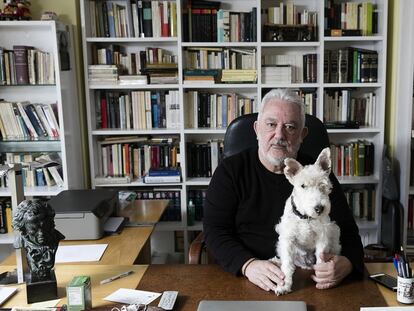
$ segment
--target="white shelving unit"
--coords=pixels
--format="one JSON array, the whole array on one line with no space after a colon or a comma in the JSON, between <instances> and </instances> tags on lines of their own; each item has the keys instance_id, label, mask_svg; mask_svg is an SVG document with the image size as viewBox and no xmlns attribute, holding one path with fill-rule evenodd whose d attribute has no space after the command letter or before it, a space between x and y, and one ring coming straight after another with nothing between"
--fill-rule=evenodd
<instances>
[{"instance_id":1,"label":"white shelving unit","mask_svg":"<svg viewBox=\"0 0 414 311\"><path fill-rule=\"evenodd\" d=\"M91 170L92 179L99 174L97 151L97 140L102 136L161 134L170 135L180 135L180 162L183 174L181 183L175 185L181 192L181 211L182 221L159 225L156 230L177 230L184 231L184 253L187 253L189 242L188 233L202 229L201 223L197 223L192 226L187 226L187 195L189 189L207 188L210 178L187 178L186 142L193 140L204 140L224 137L225 129L199 129L185 128L183 121L179 129L170 130L166 129L150 131L124 130L100 130L96 128L95 113L95 90L142 90L165 89L178 90L181 107L181 120L184 120L186 106L184 93L190 90L205 90L213 92L233 92L260 100L264 90L271 88L315 89L317 94L317 117L323 119L323 95L325 90L341 88L352 88L358 91L375 92L377 100L375 126L353 130L328 130L331 141L343 143L360 139L373 142L375 146L374 165L374 172L373 176L355 177L343 177L339 179L342 185L356 186L373 185L376 191L375 221L358 221L364 244L375 243L379 238L381 193L382 169L381 159L384 137L385 89L388 0L372 0L376 7L379 22L378 33L372 36L352 37L324 37L324 1L312 0L297 0L292 2L299 7L318 12L318 40L314 42L262 42L262 27L265 17L261 12L269 7L277 5L282 1L265 0L241 1L226 0L221 2L221 8L237 11L251 11L252 6L257 8L257 42L232 42L226 43L206 42L182 42L182 14L177 14L178 38L102 38L90 37L89 0L82 0L81 5L81 12L86 90ZM91 44L103 45L112 43L123 45L128 50L141 50L146 47L162 47L175 52L178 56L179 81L178 85L148 85L136 87L122 87L114 85L108 85L96 87L88 85L87 66L91 64ZM256 49L258 78L257 84L216 84L212 85L198 84L184 84L182 74L185 64L183 59L184 49L194 47L223 47L252 48ZM378 63L378 83L327 83L323 82L324 54L325 49L348 47L376 50L379 56ZM317 83L273 84L262 84L261 72L262 56L266 54L274 54L280 51L286 52L317 53ZM139 181L128 184L119 185L120 188L131 187L149 187ZM186 6L186 1L176 0L178 13ZM174 185L158 185L171 187Z\"/></svg>"},{"instance_id":2,"label":"white shelving unit","mask_svg":"<svg viewBox=\"0 0 414 311\"><path fill-rule=\"evenodd\" d=\"M413 236L413 231L409 232L407 228L407 221L409 200L409 196L414 194L414 187L410 183L410 174L414 168L414 164L410 163L413 144L413 121L412 117L414 100L413 101L414 50L414 37L411 35L405 36L403 29L412 29L414 26L414 3L408 0L404 0L399 2L399 36L397 40L398 44L398 57L396 91L395 106L395 130L394 134L395 146L393 157L395 162L396 170L399 176L400 201L404 208L404 244L411 254L414 250L414 245L407 241L408 236Z\"/></svg>"},{"instance_id":3,"label":"white shelving unit","mask_svg":"<svg viewBox=\"0 0 414 311\"><path fill-rule=\"evenodd\" d=\"M53 186L47 186L25 187L24 192L25 196L35 197L40 196L53 196L64 190L72 188L79 189L84 187L83 166L80 143L79 107L77 98L72 37L71 30L62 24L51 21L0 21L0 47L13 51L13 45L19 45L32 46L38 49L52 54L54 63L56 84L52 85L0 85L0 97L6 101L16 102L25 101L32 103L57 103L58 113L57 117L60 129L60 135L59 140L7 141L0 141L0 152L28 153L33 152L58 152L62 160L62 170L64 183L63 187ZM59 51L59 32L66 31L69 42L66 50L69 54L71 69L66 71L61 70ZM9 188L0 188L0 197L7 197L11 195Z\"/></svg>"}]
</instances>

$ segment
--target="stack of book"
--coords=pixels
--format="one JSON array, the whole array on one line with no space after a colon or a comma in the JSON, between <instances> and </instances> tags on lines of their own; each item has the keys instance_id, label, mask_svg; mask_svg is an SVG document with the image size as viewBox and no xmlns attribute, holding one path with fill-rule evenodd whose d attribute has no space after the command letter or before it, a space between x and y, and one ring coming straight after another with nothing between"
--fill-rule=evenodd
<instances>
[{"instance_id":1,"label":"stack of book","mask_svg":"<svg viewBox=\"0 0 414 311\"><path fill-rule=\"evenodd\" d=\"M215 84L219 79L219 73L220 73L218 69L193 69L191 70L188 69L184 70L184 82L185 84L198 83Z\"/></svg>"},{"instance_id":2,"label":"stack of book","mask_svg":"<svg viewBox=\"0 0 414 311\"><path fill-rule=\"evenodd\" d=\"M88 68L89 83L92 84L98 84L102 83L109 84L116 84L118 80L118 67L115 65L89 65Z\"/></svg>"},{"instance_id":3,"label":"stack of book","mask_svg":"<svg viewBox=\"0 0 414 311\"><path fill-rule=\"evenodd\" d=\"M265 83L292 83L292 66L290 65L265 65L263 66L262 67L262 81Z\"/></svg>"},{"instance_id":4,"label":"stack of book","mask_svg":"<svg viewBox=\"0 0 414 311\"><path fill-rule=\"evenodd\" d=\"M147 83L147 76L145 75L120 75L119 78L119 84L122 85L146 85Z\"/></svg>"},{"instance_id":5,"label":"stack of book","mask_svg":"<svg viewBox=\"0 0 414 311\"><path fill-rule=\"evenodd\" d=\"M257 70L253 69L224 69L223 68L222 73L221 81L227 83L235 83L246 82L255 83L257 80Z\"/></svg>"},{"instance_id":6,"label":"stack of book","mask_svg":"<svg viewBox=\"0 0 414 311\"><path fill-rule=\"evenodd\" d=\"M180 182L181 180L181 172L180 167L170 167L166 168L150 168L148 172L143 178L144 183L154 184L161 183L173 183Z\"/></svg>"},{"instance_id":7,"label":"stack of book","mask_svg":"<svg viewBox=\"0 0 414 311\"><path fill-rule=\"evenodd\" d=\"M149 80L150 84L174 84L178 83L178 67L177 63L146 63L144 68L140 70L142 73L147 75Z\"/></svg>"}]
</instances>

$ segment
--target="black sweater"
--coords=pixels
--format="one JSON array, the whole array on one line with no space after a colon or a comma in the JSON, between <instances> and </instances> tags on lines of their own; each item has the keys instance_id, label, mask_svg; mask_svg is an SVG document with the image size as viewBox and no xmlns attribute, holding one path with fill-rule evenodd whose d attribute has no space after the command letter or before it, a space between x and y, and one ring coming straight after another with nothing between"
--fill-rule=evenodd
<instances>
[{"instance_id":1,"label":"black sweater","mask_svg":"<svg viewBox=\"0 0 414 311\"><path fill-rule=\"evenodd\" d=\"M278 235L275 231L275 225L279 222L283 212L286 199L290 196L293 187L283 174L275 174L267 170L260 162L257 148L252 148L225 159L216 169L209 186L204 207L203 229L207 246L221 266L226 270L236 275L240 273L241 267L250 258L269 259L275 256ZM355 271L359 274L363 272L363 248L356 224L340 185L335 176L331 173L330 178L333 185L333 189L330 195L331 203L331 210L330 217L339 225L341 232L340 240L342 247L342 255L346 256L352 263ZM299 154L297 159L303 166L315 162L306 156Z\"/></svg>"}]
</instances>

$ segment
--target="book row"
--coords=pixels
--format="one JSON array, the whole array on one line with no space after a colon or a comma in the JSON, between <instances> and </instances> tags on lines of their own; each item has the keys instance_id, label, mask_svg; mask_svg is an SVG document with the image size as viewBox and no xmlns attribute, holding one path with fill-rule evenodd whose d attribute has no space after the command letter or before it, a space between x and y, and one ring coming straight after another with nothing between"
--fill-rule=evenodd
<instances>
[{"instance_id":1,"label":"book row","mask_svg":"<svg viewBox=\"0 0 414 311\"><path fill-rule=\"evenodd\" d=\"M0 132L2 140L26 140L49 139L59 139L60 135L60 131L56 116L57 103L48 104L24 102L8 102L0 101Z\"/></svg>"},{"instance_id":2,"label":"book row","mask_svg":"<svg viewBox=\"0 0 414 311\"><path fill-rule=\"evenodd\" d=\"M194 205L195 209L194 218L195 221L202 221L203 215L203 208L205 201L206 197L207 189L189 189L187 195L187 199L188 203L187 203L189 206L190 199Z\"/></svg>"},{"instance_id":3,"label":"book row","mask_svg":"<svg viewBox=\"0 0 414 311\"><path fill-rule=\"evenodd\" d=\"M374 50L365 50L352 47L347 47L347 48L328 50L324 50L324 83L371 83L378 82L378 52Z\"/></svg>"},{"instance_id":4,"label":"book row","mask_svg":"<svg viewBox=\"0 0 414 311\"><path fill-rule=\"evenodd\" d=\"M360 3L354 2L343 2L337 3L333 0L325 1L325 35L336 35L336 32L332 32L332 30L348 30L343 33L346 35L356 35L369 36L378 33L378 12L375 3L365 1Z\"/></svg>"},{"instance_id":5,"label":"book row","mask_svg":"<svg viewBox=\"0 0 414 311\"><path fill-rule=\"evenodd\" d=\"M299 6L298 6L291 2L286 3L282 2L278 6L270 7L264 10L267 14L267 23L271 24L286 25L310 25L317 26L317 12L313 12Z\"/></svg>"},{"instance_id":6,"label":"book row","mask_svg":"<svg viewBox=\"0 0 414 311\"><path fill-rule=\"evenodd\" d=\"M89 2L90 32L92 37L177 37L177 9L175 1L153 1L147 0L141 1L129 0L121 4L115 1L99 1L91 0Z\"/></svg>"},{"instance_id":7,"label":"book row","mask_svg":"<svg viewBox=\"0 0 414 311\"><path fill-rule=\"evenodd\" d=\"M136 200L156 200L165 199L170 200L168 205L161 217L160 221L181 221L181 195L180 190L164 190L166 191L160 190L147 190L142 191L140 190L136 192L137 196Z\"/></svg>"},{"instance_id":8,"label":"book row","mask_svg":"<svg viewBox=\"0 0 414 311\"><path fill-rule=\"evenodd\" d=\"M344 189L344 193L350 208L353 212L354 217L357 219L363 219L369 221L373 221L375 220L376 198L376 192L374 187L368 186L362 189L358 189L352 188Z\"/></svg>"},{"instance_id":9,"label":"book row","mask_svg":"<svg viewBox=\"0 0 414 311\"><path fill-rule=\"evenodd\" d=\"M257 27L256 23L257 17L257 8L253 7L249 12L240 12L233 10L220 9L221 2L192 1L188 3L187 7L183 11L182 17L183 21L183 40L186 42L253 42L257 40Z\"/></svg>"},{"instance_id":10,"label":"book row","mask_svg":"<svg viewBox=\"0 0 414 311\"><path fill-rule=\"evenodd\" d=\"M220 162L222 158L224 145L222 140L211 140L207 142L187 142L186 146L187 172L187 177L211 177Z\"/></svg>"},{"instance_id":11,"label":"book row","mask_svg":"<svg viewBox=\"0 0 414 311\"><path fill-rule=\"evenodd\" d=\"M351 95L351 90L346 90L326 90L324 94L324 122L349 121L356 121L359 125L366 126L375 126L376 106L376 95L372 92L356 95Z\"/></svg>"},{"instance_id":12,"label":"book row","mask_svg":"<svg viewBox=\"0 0 414 311\"><path fill-rule=\"evenodd\" d=\"M149 68L177 68L177 65L171 67L171 64L177 64L178 60L177 55L173 55L170 51L162 48L150 47L146 47L145 50L129 53L125 52L123 46L112 44L107 47L98 48L97 45L92 45L92 63L95 65L118 65L118 73L122 75L131 75L142 74L143 69L147 69L147 64L151 64Z\"/></svg>"},{"instance_id":13,"label":"book row","mask_svg":"<svg viewBox=\"0 0 414 311\"><path fill-rule=\"evenodd\" d=\"M54 60L52 53L44 52L30 46L22 46L13 46L13 50L9 50L0 47L0 85L24 85L29 84L33 85L40 84L55 84Z\"/></svg>"},{"instance_id":14,"label":"book row","mask_svg":"<svg viewBox=\"0 0 414 311\"><path fill-rule=\"evenodd\" d=\"M331 151L332 171L337 176L368 176L373 174L374 166L374 144L371 142L363 140L359 140L354 142L350 142L346 144L331 144L330 147Z\"/></svg>"},{"instance_id":15,"label":"book row","mask_svg":"<svg viewBox=\"0 0 414 311\"><path fill-rule=\"evenodd\" d=\"M256 69L256 49L216 48L188 48L183 51L183 57L186 69Z\"/></svg>"},{"instance_id":16,"label":"book row","mask_svg":"<svg viewBox=\"0 0 414 311\"><path fill-rule=\"evenodd\" d=\"M5 153L5 157L1 157L4 164L11 164L18 163L22 164L22 176L24 187L47 186L62 186L64 185L62 168L61 163L62 162L59 154L54 152L55 153ZM7 187L8 182L6 177L5 183L2 183L2 187Z\"/></svg>"},{"instance_id":17,"label":"book row","mask_svg":"<svg viewBox=\"0 0 414 311\"><path fill-rule=\"evenodd\" d=\"M128 176L130 181L133 179L141 178L148 172L150 168L157 168L178 167L179 145L177 141L171 140L167 143L160 143L154 142L143 137L135 138L130 136L129 141L126 138L122 143L110 140L99 142L100 148L100 171L102 174L103 182L112 182L106 177L123 177ZM95 178L96 183L99 180Z\"/></svg>"},{"instance_id":18,"label":"book row","mask_svg":"<svg viewBox=\"0 0 414 311\"><path fill-rule=\"evenodd\" d=\"M268 54L263 57L264 64L262 67L262 83L268 83L317 83L317 54L296 54L284 55Z\"/></svg>"},{"instance_id":19,"label":"book row","mask_svg":"<svg viewBox=\"0 0 414 311\"><path fill-rule=\"evenodd\" d=\"M210 93L198 91L191 91L184 93L185 107L185 124L186 128L226 128L231 121L237 117L246 114L256 112L257 108L256 98L250 98L234 93L224 94L226 93Z\"/></svg>"},{"instance_id":20,"label":"book row","mask_svg":"<svg viewBox=\"0 0 414 311\"><path fill-rule=\"evenodd\" d=\"M116 92L96 91L96 102L97 129L111 128L126 129L134 129L175 128L179 128L181 124L180 112L180 106L178 96L178 91L171 90L167 91L143 91L121 92Z\"/></svg>"},{"instance_id":21,"label":"book row","mask_svg":"<svg viewBox=\"0 0 414 311\"><path fill-rule=\"evenodd\" d=\"M8 198L0 198L0 234L11 233L13 232L12 223L12 213L11 200Z\"/></svg>"}]
</instances>

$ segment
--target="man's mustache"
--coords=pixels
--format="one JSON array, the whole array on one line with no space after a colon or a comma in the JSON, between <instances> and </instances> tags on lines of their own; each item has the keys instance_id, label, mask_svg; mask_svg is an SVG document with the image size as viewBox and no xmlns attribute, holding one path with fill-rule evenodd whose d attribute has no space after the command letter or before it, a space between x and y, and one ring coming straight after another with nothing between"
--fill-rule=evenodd
<instances>
[{"instance_id":1,"label":"man's mustache","mask_svg":"<svg viewBox=\"0 0 414 311\"><path fill-rule=\"evenodd\" d=\"M280 146L284 147L287 147L288 145L287 141L286 141L282 139L276 139L278 140L274 140L272 143L272 145Z\"/></svg>"}]
</instances>

